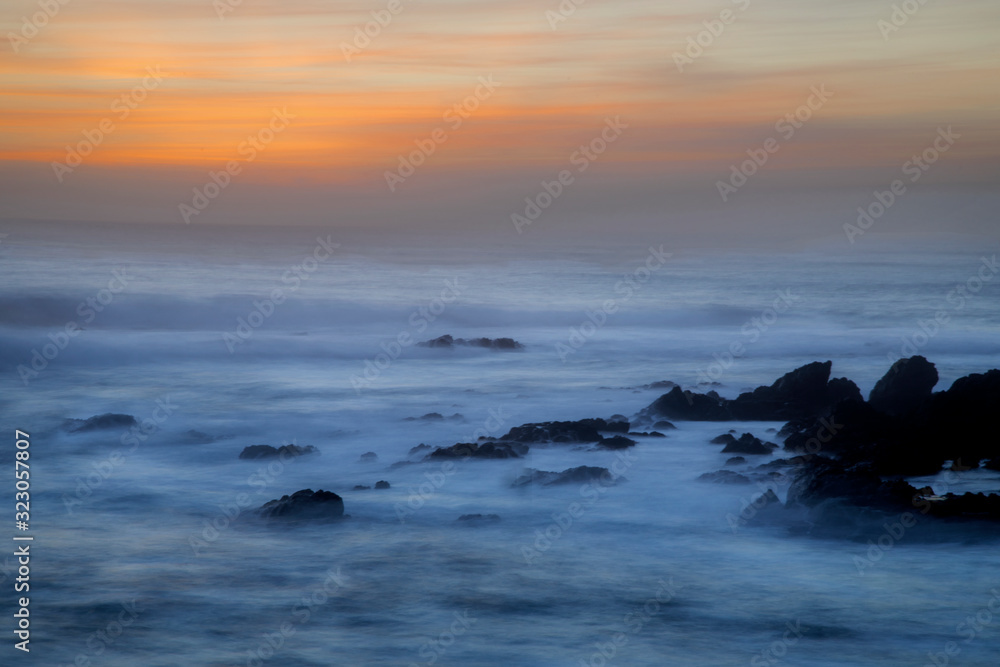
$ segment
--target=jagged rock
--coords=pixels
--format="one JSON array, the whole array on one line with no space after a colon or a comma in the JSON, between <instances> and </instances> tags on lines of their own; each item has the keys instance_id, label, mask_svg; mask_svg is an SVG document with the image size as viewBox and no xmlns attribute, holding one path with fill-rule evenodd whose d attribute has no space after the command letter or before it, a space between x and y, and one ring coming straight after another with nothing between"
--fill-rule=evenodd
<instances>
[{"instance_id":1,"label":"jagged rock","mask_svg":"<svg viewBox=\"0 0 1000 667\"><path fill-rule=\"evenodd\" d=\"M741 474L727 470L718 470L720 471L711 472L703 474L698 477L699 481L728 484L750 484L752 480Z\"/></svg>"},{"instance_id":2,"label":"jagged rock","mask_svg":"<svg viewBox=\"0 0 1000 667\"><path fill-rule=\"evenodd\" d=\"M528 452L528 446L518 442L494 441L480 443L459 443L450 447L436 449L425 457L424 461L429 461L445 459L463 459L470 458L493 459L503 459L520 458Z\"/></svg>"},{"instance_id":3,"label":"jagged rock","mask_svg":"<svg viewBox=\"0 0 1000 667\"><path fill-rule=\"evenodd\" d=\"M374 462L378 462L378 455L373 452L366 452L360 456L359 461L365 463Z\"/></svg>"},{"instance_id":4,"label":"jagged rock","mask_svg":"<svg viewBox=\"0 0 1000 667\"><path fill-rule=\"evenodd\" d=\"M605 486L613 485L624 478L620 476L616 476L606 468L589 466L580 466L559 472L541 471L533 469L529 469L522 475L515 480L512 486L519 487L534 484L545 486L577 483L598 482Z\"/></svg>"},{"instance_id":5,"label":"jagged rock","mask_svg":"<svg viewBox=\"0 0 1000 667\"><path fill-rule=\"evenodd\" d=\"M66 420L65 426L67 430L74 433L108 429L117 429L128 428L139 425L135 418L131 415L115 413L106 413L99 415L93 416L85 420L74 419Z\"/></svg>"},{"instance_id":6,"label":"jagged rock","mask_svg":"<svg viewBox=\"0 0 1000 667\"><path fill-rule=\"evenodd\" d=\"M684 391L675 386L671 391L660 397L644 410L643 414L651 418L658 417L694 421L727 421L732 419L723 399L713 391L706 394L701 394L689 391ZM654 425L657 429L662 427Z\"/></svg>"},{"instance_id":7,"label":"jagged rock","mask_svg":"<svg viewBox=\"0 0 1000 667\"><path fill-rule=\"evenodd\" d=\"M390 483L387 481L381 480L377 481L374 487L377 491L378 490L390 489Z\"/></svg>"},{"instance_id":8,"label":"jagged rock","mask_svg":"<svg viewBox=\"0 0 1000 667\"><path fill-rule=\"evenodd\" d=\"M422 443L414 447L409 450L408 456L412 457L430 451L434 448L426 444Z\"/></svg>"},{"instance_id":9,"label":"jagged rock","mask_svg":"<svg viewBox=\"0 0 1000 667\"><path fill-rule=\"evenodd\" d=\"M276 448L269 445L258 445L248 446L240 453L239 458L251 460L262 459L277 457L295 457L319 452L314 446L308 446L300 447L294 444L287 444Z\"/></svg>"},{"instance_id":10,"label":"jagged rock","mask_svg":"<svg viewBox=\"0 0 1000 667\"><path fill-rule=\"evenodd\" d=\"M778 448L776 444L763 442L749 433L744 433L738 439L728 433L717 437L712 440L712 444L726 444L721 453L728 453L750 455L759 455L770 454L772 450Z\"/></svg>"},{"instance_id":11,"label":"jagged rock","mask_svg":"<svg viewBox=\"0 0 1000 667\"><path fill-rule=\"evenodd\" d=\"M938 382L939 377L935 366L922 356L915 356L910 358L897 360L876 384L869 395L869 404L874 408L889 415L903 415L918 409L931 395L933 388Z\"/></svg>"},{"instance_id":12,"label":"jagged rock","mask_svg":"<svg viewBox=\"0 0 1000 667\"><path fill-rule=\"evenodd\" d=\"M314 492L310 489L305 489L267 502L256 511L261 516L267 518L308 519L312 520L337 519L344 517L344 503L340 496L332 492L321 490Z\"/></svg>"}]
</instances>

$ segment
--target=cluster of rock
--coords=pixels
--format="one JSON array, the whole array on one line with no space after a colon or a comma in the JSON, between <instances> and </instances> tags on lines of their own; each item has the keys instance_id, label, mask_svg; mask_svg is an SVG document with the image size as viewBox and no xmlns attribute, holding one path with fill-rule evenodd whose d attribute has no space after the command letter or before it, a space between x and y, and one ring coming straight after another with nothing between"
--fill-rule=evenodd
<instances>
[{"instance_id":1,"label":"cluster of rock","mask_svg":"<svg viewBox=\"0 0 1000 667\"><path fill-rule=\"evenodd\" d=\"M493 339L483 337L471 339L455 338L449 335L444 335L434 339L417 343L418 346L434 348L475 347L496 350L519 350L524 348L524 345L510 338L505 337Z\"/></svg>"},{"instance_id":2,"label":"cluster of rock","mask_svg":"<svg viewBox=\"0 0 1000 667\"><path fill-rule=\"evenodd\" d=\"M239 455L239 459L249 460L266 459L279 457L281 458L294 457L317 453L320 451L315 447L310 445L301 447L294 444L287 444L279 447L275 447L270 445L254 445L245 447Z\"/></svg>"}]
</instances>

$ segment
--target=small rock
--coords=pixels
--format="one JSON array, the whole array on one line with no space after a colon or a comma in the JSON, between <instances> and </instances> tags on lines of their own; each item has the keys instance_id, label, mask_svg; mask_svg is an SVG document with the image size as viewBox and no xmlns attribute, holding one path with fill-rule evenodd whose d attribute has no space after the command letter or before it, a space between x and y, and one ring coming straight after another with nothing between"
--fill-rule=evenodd
<instances>
[{"instance_id":1,"label":"small rock","mask_svg":"<svg viewBox=\"0 0 1000 667\"><path fill-rule=\"evenodd\" d=\"M382 489L390 489L390 483L381 479L380 481L377 481L374 488L377 490Z\"/></svg>"}]
</instances>

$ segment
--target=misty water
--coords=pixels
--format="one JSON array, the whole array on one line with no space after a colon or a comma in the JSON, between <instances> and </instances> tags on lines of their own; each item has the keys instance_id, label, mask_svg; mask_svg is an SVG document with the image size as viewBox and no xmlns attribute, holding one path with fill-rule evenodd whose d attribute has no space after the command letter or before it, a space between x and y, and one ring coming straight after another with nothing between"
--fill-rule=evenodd
<instances>
[{"instance_id":1,"label":"misty water","mask_svg":"<svg viewBox=\"0 0 1000 667\"><path fill-rule=\"evenodd\" d=\"M32 647L40 664L148 666L493 665L998 665L999 654L1000 529L993 523L942 530L922 516L914 526L831 536L778 507L756 514L744 510L765 488L698 481L730 458L708 440L733 428L772 441L781 423L679 423L665 438L642 438L627 454L569 446L534 447L524 459L399 465L415 445L448 446L531 422L634 415L665 391L643 386L664 380L733 397L811 361L833 360L833 376L854 379L865 395L896 357L922 353L938 366L941 390L963 375L1000 366L1000 278L986 270L997 249L949 244L904 251L878 244L765 253L684 250L651 242L600 247L355 242L313 231L108 230L86 234L25 229L3 240L0 297L4 429L31 433L33 496ZM250 510L303 487L340 493L350 518L331 524L262 522ZM618 467L625 478L613 486L510 487L527 468L556 471L582 465ZM63 421L122 412L153 425L149 433L108 430L71 434ZM525 350L434 349L405 344L441 336L515 338ZM1000 490L1000 473L977 470L925 479L938 491ZM315 445L321 453L280 463L237 459L248 444ZM6 557L2 598L11 603L12 557ZM498 514L500 522L456 521L474 513ZM391 482L388 490L352 490L381 480ZM70 321L82 329L69 340L60 336ZM769 483L783 500L787 483ZM439 412L443 420L405 420ZM13 436L1 448L12 459Z\"/></svg>"}]
</instances>

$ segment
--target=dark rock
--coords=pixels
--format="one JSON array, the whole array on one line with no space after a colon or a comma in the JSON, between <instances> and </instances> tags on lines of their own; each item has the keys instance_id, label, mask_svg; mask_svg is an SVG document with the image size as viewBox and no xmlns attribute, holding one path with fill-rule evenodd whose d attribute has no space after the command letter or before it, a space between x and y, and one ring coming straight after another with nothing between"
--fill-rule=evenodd
<instances>
[{"instance_id":1,"label":"dark rock","mask_svg":"<svg viewBox=\"0 0 1000 667\"><path fill-rule=\"evenodd\" d=\"M471 339L454 338L449 335L444 335L435 339L418 343L418 346L434 348L443 348L450 349L456 347L476 347L497 350L519 350L525 348L522 344L510 338L500 338L492 339L483 337Z\"/></svg>"},{"instance_id":2,"label":"dark rock","mask_svg":"<svg viewBox=\"0 0 1000 667\"><path fill-rule=\"evenodd\" d=\"M541 471L533 469L526 470L525 474L519 477L513 482L512 486L519 487L534 484L545 486L577 483L598 482L602 485L607 486L615 485L618 480L625 480L620 476L616 476L606 468L589 466L581 466L558 472Z\"/></svg>"},{"instance_id":3,"label":"dark rock","mask_svg":"<svg viewBox=\"0 0 1000 667\"><path fill-rule=\"evenodd\" d=\"M910 358L897 360L876 384L869 395L869 404L874 408L889 415L905 415L919 408L931 395L933 388L938 382L939 377L935 366L922 356L915 356Z\"/></svg>"},{"instance_id":4,"label":"dark rock","mask_svg":"<svg viewBox=\"0 0 1000 667\"><path fill-rule=\"evenodd\" d=\"M598 442L598 446L603 448L615 450L636 446L636 441L620 435L615 435L615 436L603 438Z\"/></svg>"},{"instance_id":5,"label":"dark rock","mask_svg":"<svg viewBox=\"0 0 1000 667\"><path fill-rule=\"evenodd\" d=\"M408 417L403 420L405 421L442 421L445 419L443 415L439 413L435 412L431 412L423 415L419 417Z\"/></svg>"},{"instance_id":6,"label":"dark rock","mask_svg":"<svg viewBox=\"0 0 1000 667\"><path fill-rule=\"evenodd\" d=\"M629 429L629 422L609 422L602 419L585 419L577 421L561 421L538 423L531 423L512 428L501 440L531 443L544 443L548 442L565 443L580 443L597 442L602 440L601 432L620 433L627 433Z\"/></svg>"},{"instance_id":7,"label":"dark rock","mask_svg":"<svg viewBox=\"0 0 1000 667\"><path fill-rule=\"evenodd\" d=\"M308 446L300 447L294 444L287 444L276 448L269 445L258 445L248 446L240 453L239 458L251 460L262 459L277 457L295 457L319 452L314 446Z\"/></svg>"},{"instance_id":8,"label":"dark rock","mask_svg":"<svg viewBox=\"0 0 1000 667\"><path fill-rule=\"evenodd\" d=\"M750 484L751 480L743 475L732 471L724 470L706 473L699 476L697 480L708 482L728 484Z\"/></svg>"},{"instance_id":9,"label":"dark rock","mask_svg":"<svg viewBox=\"0 0 1000 667\"><path fill-rule=\"evenodd\" d=\"M278 499L269 501L257 510L258 514L266 518L311 519L338 519L344 517L344 503L340 496L332 492L321 490L314 492L310 489L305 489L296 492L290 496L286 495Z\"/></svg>"},{"instance_id":10,"label":"dark rock","mask_svg":"<svg viewBox=\"0 0 1000 667\"><path fill-rule=\"evenodd\" d=\"M845 400L856 401L860 402L864 400L860 390L854 382L846 378L834 378L829 381L828 388L828 395L827 400L829 405L833 406Z\"/></svg>"},{"instance_id":11,"label":"dark rock","mask_svg":"<svg viewBox=\"0 0 1000 667\"><path fill-rule=\"evenodd\" d=\"M465 459L469 458L492 459L503 459L520 458L528 452L529 448L520 442L490 441L482 443L459 443L450 447L436 449L425 457L425 461L448 459Z\"/></svg>"},{"instance_id":12,"label":"dark rock","mask_svg":"<svg viewBox=\"0 0 1000 667\"><path fill-rule=\"evenodd\" d=\"M500 516L496 514L485 514L477 513L475 514L465 514L460 516L456 521L461 521L475 523L497 522L501 520Z\"/></svg>"},{"instance_id":13,"label":"dark rock","mask_svg":"<svg viewBox=\"0 0 1000 667\"><path fill-rule=\"evenodd\" d=\"M983 464L983 467L989 470L1000 471L1000 459L992 459Z\"/></svg>"},{"instance_id":14,"label":"dark rock","mask_svg":"<svg viewBox=\"0 0 1000 667\"><path fill-rule=\"evenodd\" d=\"M725 465L735 465L746 464L747 460L741 456L735 456L737 457L732 457L728 459L725 463Z\"/></svg>"},{"instance_id":15,"label":"dark rock","mask_svg":"<svg viewBox=\"0 0 1000 667\"><path fill-rule=\"evenodd\" d=\"M832 498L852 505L870 508L891 509L912 506L917 489L902 481L883 482L873 466L866 464L847 466L839 462L817 459L817 463L804 467L789 488L787 505L800 504L807 507L813 507Z\"/></svg>"},{"instance_id":16,"label":"dark rock","mask_svg":"<svg viewBox=\"0 0 1000 667\"><path fill-rule=\"evenodd\" d=\"M363 485L355 485L352 490L371 490L371 486Z\"/></svg>"},{"instance_id":17,"label":"dark rock","mask_svg":"<svg viewBox=\"0 0 1000 667\"><path fill-rule=\"evenodd\" d=\"M377 462L378 458L377 454L373 452L366 452L360 456L359 461L362 462Z\"/></svg>"},{"instance_id":18,"label":"dark rock","mask_svg":"<svg viewBox=\"0 0 1000 667\"><path fill-rule=\"evenodd\" d=\"M664 420L660 420L653 423L653 428L657 429L668 430L676 430L677 428L675 425L668 421Z\"/></svg>"},{"instance_id":19,"label":"dark rock","mask_svg":"<svg viewBox=\"0 0 1000 667\"><path fill-rule=\"evenodd\" d=\"M725 434L712 440L712 444L726 444L721 453L728 453L750 455L759 455L770 454L772 450L778 448L776 444L763 442L749 433L744 433L738 439L729 434Z\"/></svg>"},{"instance_id":20,"label":"dark rock","mask_svg":"<svg viewBox=\"0 0 1000 667\"><path fill-rule=\"evenodd\" d=\"M729 405L731 414L738 420L787 420L815 415L822 412L831 405L829 382L832 361L811 363L796 369L784 375L768 387L759 387L751 392L742 394ZM841 382L837 382L838 391L842 391Z\"/></svg>"},{"instance_id":21,"label":"dark rock","mask_svg":"<svg viewBox=\"0 0 1000 667\"><path fill-rule=\"evenodd\" d=\"M426 444L422 443L410 449L408 453L408 456L412 457L423 453L428 452L434 448Z\"/></svg>"},{"instance_id":22,"label":"dark rock","mask_svg":"<svg viewBox=\"0 0 1000 667\"><path fill-rule=\"evenodd\" d=\"M640 386L639 389L652 390L669 390L677 386L677 384L671 381L667 381L658 381Z\"/></svg>"},{"instance_id":23,"label":"dark rock","mask_svg":"<svg viewBox=\"0 0 1000 667\"><path fill-rule=\"evenodd\" d=\"M387 481L381 480L377 481L374 487L377 490L389 489L391 484Z\"/></svg>"},{"instance_id":24,"label":"dark rock","mask_svg":"<svg viewBox=\"0 0 1000 667\"><path fill-rule=\"evenodd\" d=\"M649 432L629 432L628 435L634 437L650 437L663 438L668 437L663 434L657 431L651 431Z\"/></svg>"},{"instance_id":25,"label":"dark rock","mask_svg":"<svg viewBox=\"0 0 1000 667\"><path fill-rule=\"evenodd\" d=\"M128 428L139 424L132 415L113 413L106 413L101 415L93 416L85 420L71 419L66 422L67 429L71 432L85 432L99 430Z\"/></svg>"},{"instance_id":26,"label":"dark rock","mask_svg":"<svg viewBox=\"0 0 1000 667\"><path fill-rule=\"evenodd\" d=\"M675 386L671 391L657 399L640 414L651 418L662 417L693 421L726 421L732 419L723 399L714 392L703 394L683 390ZM663 428L657 423L654 427Z\"/></svg>"}]
</instances>

